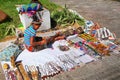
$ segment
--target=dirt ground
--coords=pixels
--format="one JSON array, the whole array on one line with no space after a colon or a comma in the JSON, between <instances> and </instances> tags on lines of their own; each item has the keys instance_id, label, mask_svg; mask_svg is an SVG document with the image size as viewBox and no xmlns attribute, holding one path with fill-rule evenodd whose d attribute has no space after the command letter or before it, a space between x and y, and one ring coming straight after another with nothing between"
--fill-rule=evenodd
<instances>
[{"instance_id":1,"label":"dirt ground","mask_svg":"<svg viewBox=\"0 0 120 80\"><path fill-rule=\"evenodd\" d=\"M98 22L102 27L106 27L110 29L111 31L116 33L117 37L119 37L120 38L120 6L120 2L109 0L50 0L60 5L64 6L66 3L68 8L75 10L82 15L82 16L88 20L93 20L91 21ZM48 79L49 80L120 80L120 54L111 53L111 56L107 56L100 60L93 62L89 63L78 68L74 70L62 73L52 78ZM0 71L0 80L4 80L3 74L1 70Z\"/></svg>"}]
</instances>

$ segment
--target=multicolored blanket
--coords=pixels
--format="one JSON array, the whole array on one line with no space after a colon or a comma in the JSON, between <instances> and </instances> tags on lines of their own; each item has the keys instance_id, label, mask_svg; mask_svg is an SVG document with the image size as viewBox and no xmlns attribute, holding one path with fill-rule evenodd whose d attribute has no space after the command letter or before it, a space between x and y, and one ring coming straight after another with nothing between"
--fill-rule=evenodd
<instances>
[{"instance_id":1,"label":"multicolored blanket","mask_svg":"<svg viewBox=\"0 0 120 80\"><path fill-rule=\"evenodd\" d=\"M43 8L42 7L40 4L36 3L30 3L32 4L22 5L19 11L22 13L26 12L37 11Z\"/></svg>"},{"instance_id":2,"label":"multicolored blanket","mask_svg":"<svg viewBox=\"0 0 120 80\"><path fill-rule=\"evenodd\" d=\"M39 11L43 10L43 8L40 4L36 3L33 3L29 4L20 6L18 12L21 14L26 14L30 17L34 15L37 11Z\"/></svg>"}]
</instances>

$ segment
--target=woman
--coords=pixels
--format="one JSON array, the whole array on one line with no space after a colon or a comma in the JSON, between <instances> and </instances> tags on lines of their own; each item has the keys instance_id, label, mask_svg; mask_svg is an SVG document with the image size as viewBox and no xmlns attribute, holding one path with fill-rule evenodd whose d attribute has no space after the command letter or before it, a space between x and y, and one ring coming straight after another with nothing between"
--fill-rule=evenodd
<instances>
[{"instance_id":1,"label":"woman","mask_svg":"<svg viewBox=\"0 0 120 80\"><path fill-rule=\"evenodd\" d=\"M29 26L24 32L24 43L25 43L26 48L30 51L33 52L35 51L35 48L36 46L42 46L43 45L46 44L46 39L43 39L42 37L39 37L39 40L38 37L36 36L36 31L37 31L37 29L39 29L40 26L41 26L41 22L40 21L34 21L32 22L32 25ZM37 37L37 38L36 37ZM37 40L36 40L37 39Z\"/></svg>"}]
</instances>

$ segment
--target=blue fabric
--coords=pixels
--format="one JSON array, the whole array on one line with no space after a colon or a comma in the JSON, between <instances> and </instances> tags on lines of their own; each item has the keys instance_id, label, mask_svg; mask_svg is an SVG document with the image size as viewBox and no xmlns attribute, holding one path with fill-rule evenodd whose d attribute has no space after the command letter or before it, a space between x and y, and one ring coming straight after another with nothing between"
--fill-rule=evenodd
<instances>
[{"instance_id":1,"label":"blue fabric","mask_svg":"<svg viewBox=\"0 0 120 80\"><path fill-rule=\"evenodd\" d=\"M94 30L93 29L92 34L94 34L98 31Z\"/></svg>"},{"instance_id":2,"label":"blue fabric","mask_svg":"<svg viewBox=\"0 0 120 80\"><path fill-rule=\"evenodd\" d=\"M15 57L15 53L17 56L20 52L21 54L21 51L17 45L13 44L10 45L4 49L0 52L0 61L10 61L10 57L14 55Z\"/></svg>"},{"instance_id":3,"label":"blue fabric","mask_svg":"<svg viewBox=\"0 0 120 80\"><path fill-rule=\"evenodd\" d=\"M33 26L31 26L27 28L24 33L24 43L28 46L30 46L30 38L34 36L36 36L36 30L33 29Z\"/></svg>"},{"instance_id":4,"label":"blue fabric","mask_svg":"<svg viewBox=\"0 0 120 80\"><path fill-rule=\"evenodd\" d=\"M28 12L33 11L37 11L41 8L43 7L39 4L37 3L30 3L32 4L22 5L22 6L20 10L20 12Z\"/></svg>"}]
</instances>

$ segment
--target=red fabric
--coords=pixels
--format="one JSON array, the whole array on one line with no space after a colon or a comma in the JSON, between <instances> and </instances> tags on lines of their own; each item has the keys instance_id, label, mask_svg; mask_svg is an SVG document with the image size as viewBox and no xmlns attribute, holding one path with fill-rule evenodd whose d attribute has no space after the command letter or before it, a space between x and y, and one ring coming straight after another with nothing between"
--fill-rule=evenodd
<instances>
[{"instance_id":1,"label":"red fabric","mask_svg":"<svg viewBox=\"0 0 120 80\"><path fill-rule=\"evenodd\" d=\"M31 46L29 46L25 45L28 51L29 50L31 52L33 52L34 48Z\"/></svg>"}]
</instances>

